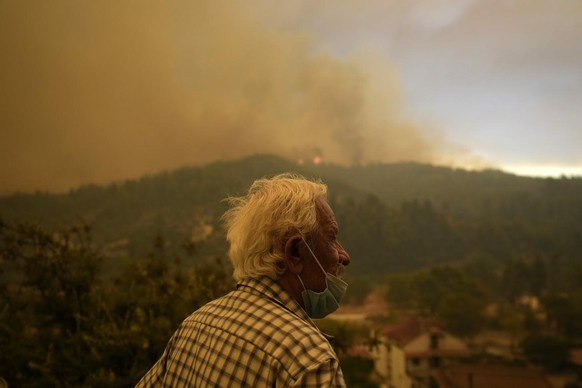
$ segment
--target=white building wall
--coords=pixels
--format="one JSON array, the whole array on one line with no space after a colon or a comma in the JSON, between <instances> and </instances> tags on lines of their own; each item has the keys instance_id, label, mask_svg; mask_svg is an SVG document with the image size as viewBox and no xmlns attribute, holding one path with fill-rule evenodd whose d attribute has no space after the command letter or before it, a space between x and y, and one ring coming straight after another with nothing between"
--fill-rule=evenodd
<instances>
[{"instance_id":1,"label":"white building wall","mask_svg":"<svg viewBox=\"0 0 582 388\"><path fill-rule=\"evenodd\" d=\"M430 347L430 338L428 334L421 334L421 335L414 339L404 346L404 350L408 352L422 352L428 350Z\"/></svg>"},{"instance_id":2,"label":"white building wall","mask_svg":"<svg viewBox=\"0 0 582 388\"><path fill-rule=\"evenodd\" d=\"M407 373L406 368L406 357L404 351L400 348L396 346L392 345L391 348L391 367L390 380L391 388L411 388L411 381Z\"/></svg>"},{"instance_id":3,"label":"white building wall","mask_svg":"<svg viewBox=\"0 0 582 388\"><path fill-rule=\"evenodd\" d=\"M406 367L407 363L405 354L403 349L390 343L388 339L384 338L380 341L378 346L371 351L374 361L374 369L376 373L383 381L380 382L380 388L412 388L412 384L410 378L407 373Z\"/></svg>"},{"instance_id":4,"label":"white building wall","mask_svg":"<svg viewBox=\"0 0 582 388\"><path fill-rule=\"evenodd\" d=\"M444 336L439 339L439 349L454 350L466 350L468 349L464 342L457 338L453 336L445 334Z\"/></svg>"}]
</instances>

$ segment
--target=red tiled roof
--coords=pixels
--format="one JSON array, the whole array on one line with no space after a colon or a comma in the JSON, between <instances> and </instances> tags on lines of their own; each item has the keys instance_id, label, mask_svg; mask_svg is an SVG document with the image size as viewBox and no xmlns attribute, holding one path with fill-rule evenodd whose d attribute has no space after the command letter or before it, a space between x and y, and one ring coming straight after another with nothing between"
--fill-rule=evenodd
<instances>
[{"instance_id":1,"label":"red tiled roof","mask_svg":"<svg viewBox=\"0 0 582 388\"><path fill-rule=\"evenodd\" d=\"M570 352L570 360L573 364L577 365L582 366L582 348L575 348L577 349L572 349Z\"/></svg>"},{"instance_id":2,"label":"red tiled roof","mask_svg":"<svg viewBox=\"0 0 582 388\"><path fill-rule=\"evenodd\" d=\"M368 346L366 345L355 345L350 348L346 351L347 355L351 356L355 356L365 358L370 358L372 357Z\"/></svg>"},{"instance_id":3,"label":"red tiled roof","mask_svg":"<svg viewBox=\"0 0 582 388\"><path fill-rule=\"evenodd\" d=\"M476 364L478 365L457 365L432 371L431 375L436 381L441 388L488 388L492 387L499 388L551 388L552 386L540 370L517 367L513 367L498 365Z\"/></svg>"},{"instance_id":4,"label":"red tiled roof","mask_svg":"<svg viewBox=\"0 0 582 388\"><path fill-rule=\"evenodd\" d=\"M410 319L397 324L384 327L380 332L382 335L400 342L400 343L405 344L416 338L422 334L428 332L435 332L439 333L442 332L441 326L437 321L433 320L414 319Z\"/></svg>"},{"instance_id":5,"label":"red tiled roof","mask_svg":"<svg viewBox=\"0 0 582 388\"><path fill-rule=\"evenodd\" d=\"M434 350L414 351L405 351L405 356L408 358L426 358L438 356L441 357L458 357L467 356L471 354L470 349L432 349Z\"/></svg>"}]
</instances>

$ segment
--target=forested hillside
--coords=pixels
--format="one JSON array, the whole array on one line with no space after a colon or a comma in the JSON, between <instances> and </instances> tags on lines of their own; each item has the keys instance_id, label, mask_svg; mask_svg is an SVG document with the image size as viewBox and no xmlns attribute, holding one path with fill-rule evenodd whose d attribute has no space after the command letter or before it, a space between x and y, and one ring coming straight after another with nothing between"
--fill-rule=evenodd
<instances>
[{"instance_id":1,"label":"forested hillside","mask_svg":"<svg viewBox=\"0 0 582 388\"><path fill-rule=\"evenodd\" d=\"M490 170L477 172L411 163L346 167L334 165L301 165L273 156L254 156L243 160L215 163L201 167L189 167L104 186L85 186L63 194L34 193L0 198L0 218L39 224L49 228L83 223L91 226L95 241L104 246L106 256L130 256L147 252L153 237L163 237L169 248L193 243L202 255L223 255L226 248L219 218L225 208L223 199L230 195L239 195L258 177L289 171L322 178L330 187L330 198L341 226L341 238L354 257L352 272L377 274L396 270L411 269L478 256L486 257L495 262L503 262L515 257L536 256L559 262L558 269L582 257L582 178L543 179L525 178Z\"/></svg>"},{"instance_id":2,"label":"forested hillside","mask_svg":"<svg viewBox=\"0 0 582 388\"><path fill-rule=\"evenodd\" d=\"M233 288L220 218L225 208L224 197L243 194L254 178L292 171L311 177L320 177L329 185L330 199L340 224L340 238L353 259L346 276L349 284L346 302L360 305L372 287L389 285L385 297L392 315L402 311L440 319L454 333L470 338L485 330L499 330L523 340L522 351L532 360L554 368L567 366L568 349L579 346L582 336L582 178L536 179L519 177L496 171L473 172L411 163L347 167L328 165L297 164L274 156L256 156L237 161L215 163L201 167L189 167L106 186L85 186L64 194L35 193L0 197L0 376L16 386L94 386L131 387L157 359L176 326L196 308ZM337 337L336 346L349 385L366 384L371 361L352 356L346 351L354 342L358 329L340 325L325 328ZM544 306L543 320L518 303L523 296L536 297Z\"/></svg>"}]
</instances>

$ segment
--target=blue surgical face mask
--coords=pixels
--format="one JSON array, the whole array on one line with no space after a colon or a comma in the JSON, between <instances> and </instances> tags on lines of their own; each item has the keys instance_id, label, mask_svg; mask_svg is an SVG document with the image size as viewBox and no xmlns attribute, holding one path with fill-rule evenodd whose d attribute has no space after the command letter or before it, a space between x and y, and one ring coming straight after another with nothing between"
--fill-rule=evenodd
<instances>
[{"instance_id":1,"label":"blue surgical face mask","mask_svg":"<svg viewBox=\"0 0 582 388\"><path fill-rule=\"evenodd\" d=\"M302 279L297 275L304 289L301 294L304 302L306 313L312 318L316 319L323 318L338 309L339 305L345 294L347 287L347 283L341 279L325 271L317 258L302 236L302 240L303 240L314 259L325 275L326 279L326 287L321 293L306 289Z\"/></svg>"}]
</instances>

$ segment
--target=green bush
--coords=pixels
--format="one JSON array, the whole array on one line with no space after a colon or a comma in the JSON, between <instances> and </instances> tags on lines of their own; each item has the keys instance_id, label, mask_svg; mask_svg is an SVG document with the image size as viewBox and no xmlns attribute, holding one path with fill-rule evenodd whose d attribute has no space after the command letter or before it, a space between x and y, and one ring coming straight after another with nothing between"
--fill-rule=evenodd
<instances>
[{"instance_id":1,"label":"green bush","mask_svg":"<svg viewBox=\"0 0 582 388\"><path fill-rule=\"evenodd\" d=\"M220 260L209 261L197 260L197 264L189 266L180 265L180 258L170 259L164 254L163 241L157 239L155 252L140 260L128 260L129 264L117 279L99 276L103 258L91 240L89 227L77 227L51 233L30 225L11 225L0 221L0 348L0 375L12 386L45 386L50 387L73 386L130 387L156 362L173 332L184 318L204 303L225 293L232 287Z\"/></svg>"}]
</instances>

